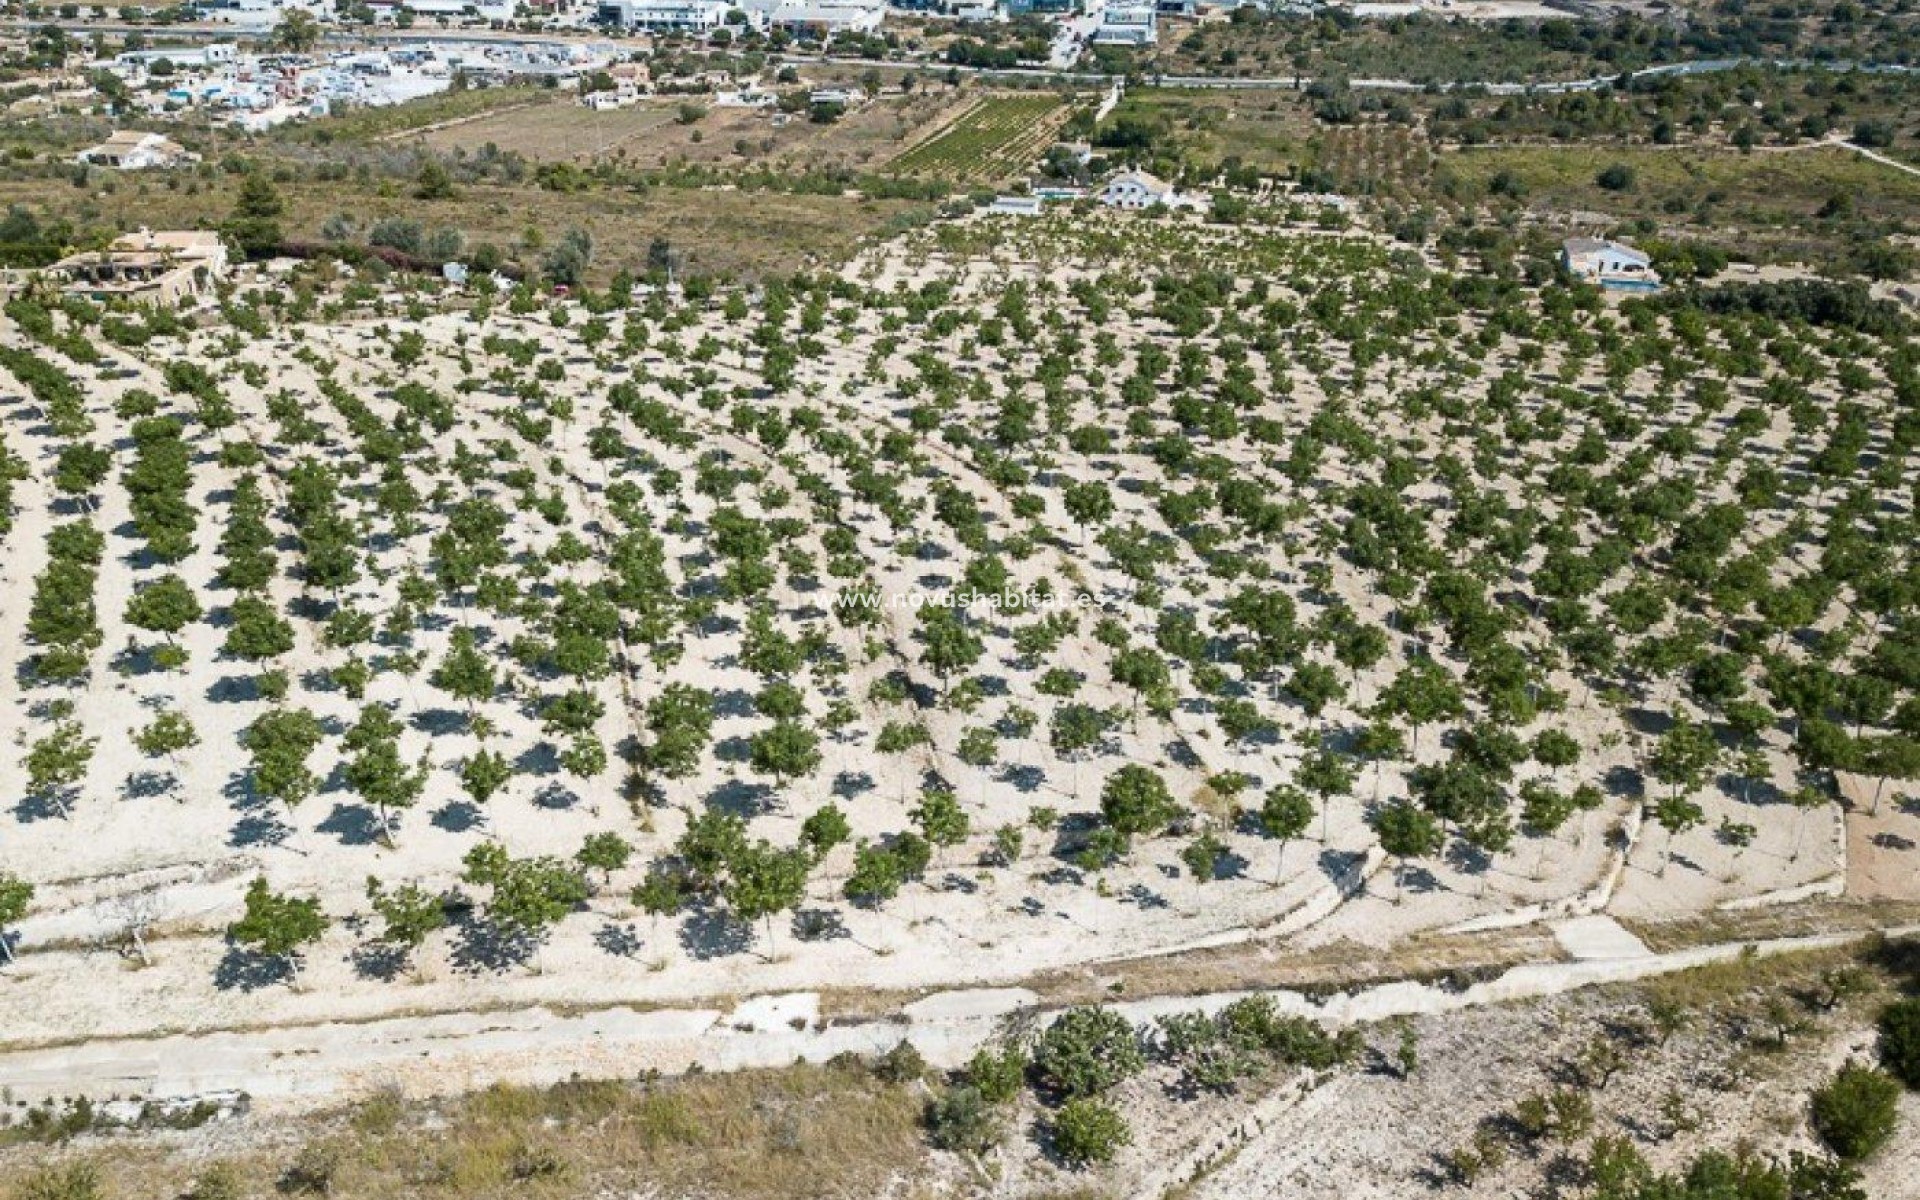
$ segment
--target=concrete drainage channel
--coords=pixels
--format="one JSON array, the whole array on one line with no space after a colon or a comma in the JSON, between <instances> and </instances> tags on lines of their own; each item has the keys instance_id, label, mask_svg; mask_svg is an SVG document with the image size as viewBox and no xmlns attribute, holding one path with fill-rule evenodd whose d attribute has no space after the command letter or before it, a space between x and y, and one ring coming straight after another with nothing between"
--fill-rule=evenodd
<instances>
[{"instance_id":1,"label":"concrete drainage channel","mask_svg":"<svg viewBox=\"0 0 1920 1200\"><path fill-rule=\"evenodd\" d=\"M539 1007L500 1013L455 1013L250 1031L222 1031L0 1052L0 1089L17 1103L81 1096L190 1103L198 1099L244 1095L256 1110L292 1111L350 1099L388 1087L416 1097L457 1094L499 1081L541 1085L576 1077L597 1078L777 1067L844 1054L876 1055L908 1040L936 1067L955 1067L1015 1025L1035 1023L1049 1015L1034 993L1020 987L933 992L885 1018L823 1019L817 993L792 993L751 998L728 1010L607 1008L575 1013ZM1282 1011L1340 1025L1552 996L1589 986L1638 980L1736 958L1841 946L1864 938L1864 932L1724 943L1656 955L1610 917L1590 915L1552 925L1569 960L1520 964L1491 979L1459 988L1405 980L1317 998L1292 990L1268 991ZM1117 1000L1109 1006L1139 1024L1177 1011L1216 1011L1251 991ZM1912 936L1920 925L1882 930L1889 936Z\"/></svg>"}]
</instances>

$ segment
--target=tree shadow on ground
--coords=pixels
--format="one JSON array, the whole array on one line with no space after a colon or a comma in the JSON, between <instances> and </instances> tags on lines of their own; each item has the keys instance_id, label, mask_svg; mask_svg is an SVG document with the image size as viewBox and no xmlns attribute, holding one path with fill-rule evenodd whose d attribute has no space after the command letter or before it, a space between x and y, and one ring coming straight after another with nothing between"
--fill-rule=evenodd
<instances>
[{"instance_id":1,"label":"tree shadow on ground","mask_svg":"<svg viewBox=\"0 0 1920 1200\"><path fill-rule=\"evenodd\" d=\"M434 812L430 818L430 823L436 828L452 833L464 833L479 827L485 823L484 813L479 806L464 800L450 801Z\"/></svg>"},{"instance_id":2,"label":"tree shadow on ground","mask_svg":"<svg viewBox=\"0 0 1920 1200\"><path fill-rule=\"evenodd\" d=\"M316 827L318 831L336 836L344 846L364 846L374 844L380 837L382 829L374 811L365 805L336 803L326 818Z\"/></svg>"},{"instance_id":3,"label":"tree shadow on ground","mask_svg":"<svg viewBox=\"0 0 1920 1200\"><path fill-rule=\"evenodd\" d=\"M385 983L390 983L400 975L408 965L410 953L407 947L381 942L369 942L358 947L351 953L350 960L356 975L364 979Z\"/></svg>"},{"instance_id":4,"label":"tree shadow on ground","mask_svg":"<svg viewBox=\"0 0 1920 1200\"><path fill-rule=\"evenodd\" d=\"M261 806L258 810L246 813L237 820L229 831L228 845L235 848L274 847L285 845L295 833L294 829L277 811Z\"/></svg>"},{"instance_id":5,"label":"tree shadow on ground","mask_svg":"<svg viewBox=\"0 0 1920 1200\"><path fill-rule=\"evenodd\" d=\"M594 932L593 939L598 948L612 956L631 959L637 957L645 945L636 927L631 923L618 923L607 920Z\"/></svg>"},{"instance_id":6,"label":"tree shadow on ground","mask_svg":"<svg viewBox=\"0 0 1920 1200\"><path fill-rule=\"evenodd\" d=\"M799 940L807 942L819 942L849 939L851 934L838 910L819 908L803 908L795 911L790 926L792 935Z\"/></svg>"},{"instance_id":7,"label":"tree shadow on ground","mask_svg":"<svg viewBox=\"0 0 1920 1200\"><path fill-rule=\"evenodd\" d=\"M449 959L455 969L467 974L496 973L527 964L541 940L521 930L503 927L477 914L469 913L457 921Z\"/></svg>"},{"instance_id":8,"label":"tree shadow on ground","mask_svg":"<svg viewBox=\"0 0 1920 1200\"><path fill-rule=\"evenodd\" d=\"M726 910L714 907L704 907L693 910L680 924L677 935L683 950L696 961L708 961L745 952L753 948L755 933L751 926L737 920Z\"/></svg>"},{"instance_id":9,"label":"tree shadow on ground","mask_svg":"<svg viewBox=\"0 0 1920 1200\"><path fill-rule=\"evenodd\" d=\"M293 974L292 966L283 958L264 955L238 946L231 946L227 951L215 971L214 982L217 990L249 992L291 981Z\"/></svg>"}]
</instances>

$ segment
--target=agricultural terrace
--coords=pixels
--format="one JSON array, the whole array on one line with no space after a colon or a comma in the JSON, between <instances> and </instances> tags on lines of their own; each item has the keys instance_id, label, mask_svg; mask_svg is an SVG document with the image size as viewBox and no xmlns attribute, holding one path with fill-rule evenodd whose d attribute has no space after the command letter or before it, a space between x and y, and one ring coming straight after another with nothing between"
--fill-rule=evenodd
<instances>
[{"instance_id":1,"label":"agricultural terrace","mask_svg":"<svg viewBox=\"0 0 1920 1200\"><path fill-rule=\"evenodd\" d=\"M945 224L869 246L840 273L788 276L751 291L482 297L444 308L430 291L312 289L310 276L245 285L206 328L17 298L0 338L7 491L0 642L19 687L4 704L0 872L31 885L6 972L9 1044L546 1004L634 1003L791 990L993 985L1051 969L1262 936L1283 952L1394 944L1418 932L1593 908L1642 922L1842 884L1836 770L1860 772L1883 831L1916 845L1916 361L1906 318L1841 284L1731 285L1637 301L1439 271L1369 235L1098 214ZM402 1087L445 1085L427 1062Z\"/></svg>"},{"instance_id":2,"label":"agricultural terrace","mask_svg":"<svg viewBox=\"0 0 1920 1200\"><path fill-rule=\"evenodd\" d=\"M1026 170L1042 154L1069 111L1069 106L1055 95L1012 95L986 97L967 109L942 130L893 159L889 169L901 174L924 174L961 183L989 184L1004 181Z\"/></svg>"}]
</instances>

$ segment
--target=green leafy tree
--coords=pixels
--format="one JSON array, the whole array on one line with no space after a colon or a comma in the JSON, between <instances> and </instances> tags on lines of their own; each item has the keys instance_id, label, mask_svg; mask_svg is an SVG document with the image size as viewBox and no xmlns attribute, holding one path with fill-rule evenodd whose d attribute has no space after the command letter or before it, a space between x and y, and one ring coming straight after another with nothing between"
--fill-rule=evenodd
<instances>
[{"instance_id":1,"label":"green leafy tree","mask_svg":"<svg viewBox=\"0 0 1920 1200\"><path fill-rule=\"evenodd\" d=\"M821 807L803 821L799 839L801 845L809 850L817 861L851 837L851 827L845 815L836 805L829 803Z\"/></svg>"},{"instance_id":2,"label":"green leafy tree","mask_svg":"<svg viewBox=\"0 0 1920 1200\"><path fill-rule=\"evenodd\" d=\"M1858 1161L1870 1157L1891 1139L1899 1123L1900 1085L1892 1076L1860 1063L1849 1063L1812 1096L1811 1107L1813 1129L1833 1153L1844 1161Z\"/></svg>"},{"instance_id":3,"label":"green leafy tree","mask_svg":"<svg viewBox=\"0 0 1920 1200\"><path fill-rule=\"evenodd\" d=\"M1065 1162L1075 1168L1110 1162L1122 1147L1130 1143L1132 1136L1125 1118L1111 1106L1092 1098L1077 1098L1067 1101L1055 1114L1051 1123L1051 1138L1055 1150Z\"/></svg>"},{"instance_id":4,"label":"green leafy tree","mask_svg":"<svg viewBox=\"0 0 1920 1200\"><path fill-rule=\"evenodd\" d=\"M246 894L244 916L228 927L227 934L231 940L269 958L281 960L297 979L300 966L300 954L303 948L320 940L330 924L317 899L286 896L272 892L265 878L255 877Z\"/></svg>"},{"instance_id":5,"label":"green leafy tree","mask_svg":"<svg viewBox=\"0 0 1920 1200\"><path fill-rule=\"evenodd\" d=\"M1033 1052L1034 1071L1041 1085L1057 1095L1070 1098L1099 1096L1144 1069L1144 1058L1134 1026L1119 1013L1097 1006L1070 1009L1056 1018L1036 1040Z\"/></svg>"},{"instance_id":6,"label":"green leafy tree","mask_svg":"<svg viewBox=\"0 0 1920 1200\"><path fill-rule=\"evenodd\" d=\"M488 750L480 750L466 759L460 770L460 779L463 790L475 804L484 805L513 779L515 770L511 762L501 753Z\"/></svg>"},{"instance_id":7,"label":"green leafy tree","mask_svg":"<svg viewBox=\"0 0 1920 1200\"><path fill-rule=\"evenodd\" d=\"M1434 815L1424 809L1409 803L1400 802L1380 808L1369 820L1384 854L1396 862L1396 878L1411 859L1438 853L1444 841L1444 836Z\"/></svg>"},{"instance_id":8,"label":"green leafy tree","mask_svg":"<svg viewBox=\"0 0 1920 1200\"><path fill-rule=\"evenodd\" d=\"M920 802L910 811L909 816L928 843L936 847L955 846L966 838L971 828L970 819L953 793L944 789L933 789L923 793Z\"/></svg>"},{"instance_id":9,"label":"green leafy tree","mask_svg":"<svg viewBox=\"0 0 1920 1200\"><path fill-rule=\"evenodd\" d=\"M604 882L610 882L611 873L623 868L632 857L633 846L617 833L604 830L587 836L575 859L583 869L600 871Z\"/></svg>"},{"instance_id":10,"label":"green leafy tree","mask_svg":"<svg viewBox=\"0 0 1920 1200\"><path fill-rule=\"evenodd\" d=\"M324 738L324 731L317 716L305 709L273 709L255 719L242 737L251 757L252 786L255 793L272 800L279 800L290 809L316 791L318 781L307 765L308 757Z\"/></svg>"},{"instance_id":11,"label":"green leafy tree","mask_svg":"<svg viewBox=\"0 0 1920 1200\"><path fill-rule=\"evenodd\" d=\"M1300 787L1282 784L1275 786L1266 793L1257 818L1262 831L1266 836L1276 838L1280 843L1280 851L1276 861L1276 886L1283 875L1285 848L1290 841L1303 835L1314 817L1314 806L1310 799Z\"/></svg>"},{"instance_id":12,"label":"green leafy tree","mask_svg":"<svg viewBox=\"0 0 1920 1200\"><path fill-rule=\"evenodd\" d=\"M389 889L376 877L370 875L366 882L366 894L373 911L382 920L382 929L377 940L410 952L419 948L430 935L446 926L447 917L441 897L411 882Z\"/></svg>"},{"instance_id":13,"label":"green leafy tree","mask_svg":"<svg viewBox=\"0 0 1920 1200\"><path fill-rule=\"evenodd\" d=\"M86 778L99 738L87 736L79 720L61 720L50 733L31 744L26 756L28 794L52 802L64 816L69 815L68 794Z\"/></svg>"},{"instance_id":14,"label":"green leafy tree","mask_svg":"<svg viewBox=\"0 0 1920 1200\"><path fill-rule=\"evenodd\" d=\"M775 777L776 786L784 787L788 780L805 776L815 769L821 761L817 734L796 721L779 721L769 728L754 735L749 741L749 762L755 772Z\"/></svg>"},{"instance_id":15,"label":"green leafy tree","mask_svg":"<svg viewBox=\"0 0 1920 1200\"><path fill-rule=\"evenodd\" d=\"M0 954L4 954L9 964L14 961L12 940L8 935L8 927L20 921L28 910L36 890L34 885L10 873L0 873Z\"/></svg>"},{"instance_id":16,"label":"green leafy tree","mask_svg":"<svg viewBox=\"0 0 1920 1200\"><path fill-rule=\"evenodd\" d=\"M723 895L730 909L743 922L765 921L770 961L774 942L772 918L778 913L793 910L804 898L807 878L813 862L811 854L804 848L778 849L764 842L737 851L728 864L728 877L723 889Z\"/></svg>"},{"instance_id":17,"label":"green leafy tree","mask_svg":"<svg viewBox=\"0 0 1920 1200\"><path fill-rule=\"evenodd\" d=\"M1101 793L1101 810L1106 824L1124 836L1149 835L1162 831L1178 815L1179 809L1162 777L1149 768L1130 763L1118 769L1106 780Z\"/></svg>"}]
</instances>

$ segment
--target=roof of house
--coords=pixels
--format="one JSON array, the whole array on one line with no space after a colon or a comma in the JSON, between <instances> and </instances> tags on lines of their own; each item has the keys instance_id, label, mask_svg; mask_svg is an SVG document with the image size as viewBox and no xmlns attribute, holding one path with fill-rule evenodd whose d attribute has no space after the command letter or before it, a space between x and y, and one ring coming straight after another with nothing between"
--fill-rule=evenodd
<instances>
[{"instance_id":1,"label":"roof of house","mask_svg":"<svg viewBox=\"0 0 1920 1200\"><path fill-rule=\"evenodd\" d=\"M111 253L164 253L205 255L217 253L222 249L219 233L207 230L160 231L143 230L118 237L111 244Z\"/></svg>"},{"instance_id":2,"label":"roof of house","mask_svg":"<svg viewBox=\"0 0 1920 1200\"><path fill-rule=\"evenodd\" d=\"M1563 242L1564 251L1570 258L1608 252L1643 265L1650 263L1650 258L1644 253L1625 244L1609 240L1584 237L1570 237Z\"/></svg>"},{"instance_id":3,"label":"roof of house","mask_svg":"<svg viewBox=\"0 0 1920 1200\"><path fill-rule=\"evenodd\" d=\"M1136 184L1147 191L1155 193L1166 193L1172 190L1171 185L1144 170L1130 169L1115 176L1105 185L1109 188L1128 183Z\"/></svg>"}]
</instances>

